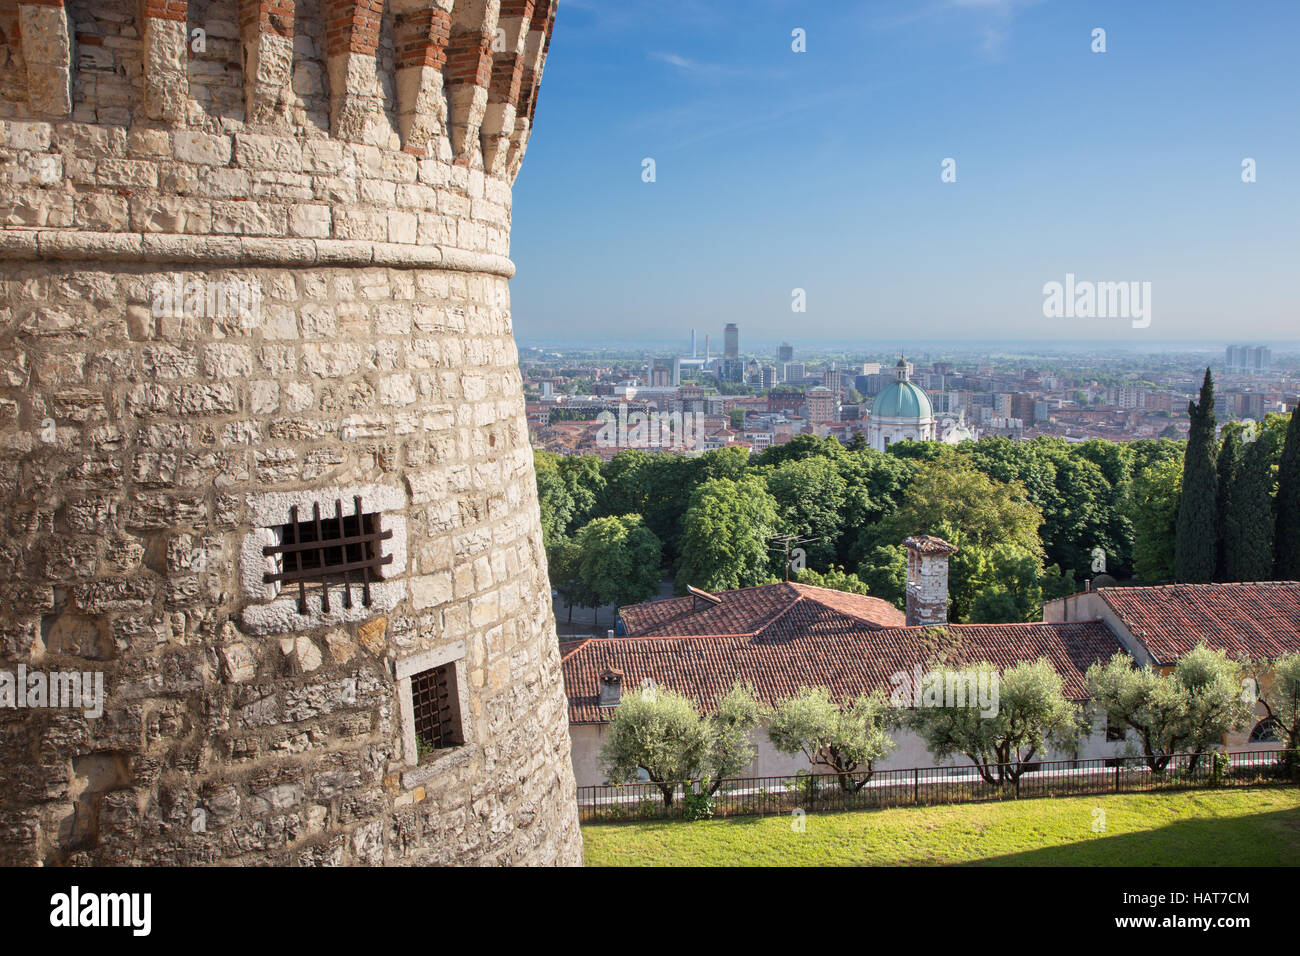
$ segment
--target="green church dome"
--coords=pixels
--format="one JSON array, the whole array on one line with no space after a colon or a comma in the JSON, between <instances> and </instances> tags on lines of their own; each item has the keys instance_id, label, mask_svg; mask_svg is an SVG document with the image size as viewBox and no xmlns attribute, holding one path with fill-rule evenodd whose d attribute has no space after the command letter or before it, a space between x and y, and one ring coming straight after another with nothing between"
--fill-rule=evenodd
<instances>
[{"instance_id":1,"label":"green church dome","mask_svg":"<svg viewBox=\"0 0 1300 956\"><path fill-rule=\"evenodd\" d=\"M924 390L910 381L900 381L889 385L877 395L871 409L871 417L922 421L933 418L932 406Z\"/></svg>"}]
</instances>

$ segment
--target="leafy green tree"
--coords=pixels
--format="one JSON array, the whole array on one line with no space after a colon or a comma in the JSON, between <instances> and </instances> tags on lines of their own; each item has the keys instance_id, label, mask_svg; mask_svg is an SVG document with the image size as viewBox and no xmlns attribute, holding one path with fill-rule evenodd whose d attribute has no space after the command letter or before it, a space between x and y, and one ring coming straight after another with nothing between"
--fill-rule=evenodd
<instances>
[{"instance_id":1,"label":"leafy green tree","mask_svg":"<svg viewBox=\"0 0 1300 956\"><path fill-rule=\"evenodd\" d=\"M712 591L725 591L774 581L767 541L777 530L779 522L776 501L768 492L760 477L748 476L740 480L712 479L696 487L683 521L676 587L683 594L688 584Z\"/></svg>"},{"instance_id":2,"label":"leafy green tree","mask_svg":"<svg viewBox=\"0 0 1300 956\"><path fill-rule=\"evenodd\" d=\"M896 511L881 520L870 532L871 546L901 544L907 537L934 532L941 520L969 545L987 547L1002 543L1015 545L1027 552L1042 556L1042 545L1038 532L1043 516L1035 506L1026 501L1023 488L993 480L966 461L955 456L953 460L941 463L932 462L921 466Z\"/></svg>"},{"instance_id":3,"label":"leafy green tree","mask_svg":"<svg viewBox=\"0 0 1300 956\"><path fill-rule=\"evenodd\" d=\"M896 721L894 712L883 692L860 696L845 708L836 703L825 688L803 688L793 697L779 701L768 723L768 736L776 750L791 755L803 754L814 768L821 766L836 774L842 791L855 793L868 783L874 771L874 763L892 750L895 745L888 733ZM856 781L852 775L864 768L865 774Z\"/></svg>"},{"instance_id":4,"label":"leafy green tree","mask_svg":"<svg viewBox=\"0 0 1300 956\"><path fill-rule=\"evenodd\" d=\"M827 572L820 572L810 569L806 569L797 574L797 583L834 590L863 595L869 594L869 587L857 575L846 572L840 567L832 565Z\"/></svg>"},{"instance_id":5,"label":"leafy green tree","mask_svg":"<svg viewBox=\"0 0 1300 956\"><path fill-rule=\"evenodd\" d=\"M1221 652L1213 652L1200 645L1181 659L1170 674L1162 674L1149 667L1138 667L1129 655L1118 651L1108 662L1091 664L1086 674L1092 698L1106 712L1110 725L1126 725L1136 731L1148 766L1153 772L1164 772L1175 753L1188 752L1194 755L1189 769L1194 769L1201 756L1227 733L1250 720L1251 708L1242 697L1242 666Z\"/></svg>"},{"instance_id":6,"label":"leafy green tree","mask_svg":"<svg viewBox=\"0 0 1300 956\"><path fill-rule=\"evenodd\" d=\"M765 715L765 709L755 701L749 689L737 683L719 700L717 713L702 718L695 700L669 689L652 687L638 690L622 697L601 752L601 761L612 783L624 784L636 782L642 770L661 792L665 806L672 806L677 784L684 784L688 791L714 795L724 780L746 771L756 757L752 734Z\"/></svg>"},{"instance_id":7,"label":"leafy green tree","mask_svg":"<svg viewBox=\"0 0 1300 956\"><path fill-rule=\"evenodd\" d=\"M580 576L580 550L572 537L558 535L546 547L549 579L552 587L565 597L569 622L572 623L572 611L574 606L593 608L598 608L602 601L585 585Z\"/></svg>"},{"instance_id":8,"label":"leafy green tree","mask_svg":"<svg viewBox=\"0 0 1300 956\"><path fill-rule=\"evenodd\" d=\"M1224 581L1268 581L1274 573L1274 548L1273 494L1275 465L1280 445L1275 432L1264 428L1254 441L1245 445L1240 455L1240 462L1233 477L1224 523Z\"/></svg>"},{"instance_id":9,"label":"leafy green tree","mask_svg":"<svg viewBox=\"0 0 1300 956\"><path fill-rule=\"evenodd\" d=\"M1042 597L1045 602L1050 601L1076 593L1079 589L1073 570L1063 572L1057 565L1051 565L1044 570L1041 580Z\"/></svg>"},{"instance_id":10,"label":"leafy green tree","mask_svg":"<svg viewBox=\"0 0 1300 956\"><path fill-rule=\"evenodd\" d=\"M1155 461L1138 472L1127 495L1127 505L1134 529L1133 563L1136 577L1145 582L1167 581L1173 578L1177 519L1183 470L1181 459Z\"/></svg>"},{"instance_id":11,"label":"leafy green tree","mask_svg":"<svg viewBox=\"0 0 1300 956\"><path fill-rule=\"evenodd\" d=\"M1214 401L1214 388L1211 372L1207 367L1198 402L1189 402L1188 411L1191 423L1184 463L1183 480L1176 527L1174 563L1175 577L1179 582L1206 583L1213 581L1216 569L1217 546L1216 525L1217 483Z\"/></svg>"},{"instance_id":12,"label":"leafy green tree","mask_svg":"<svg viewBox=\"0 0 1300 956\"><path fill-rule=\"evenodd\" d=\"M766 482L768 490L777 503L779 516L788 532L814 540L805 545L809 560L814 566L825 567L834 559L843 524L843 513L847 488L847 483L833 462L825 457L786 461L768 473Z\"/></svg>"},{"instance_id":13,"label":"leafy green tree","mask_svg":"<svg viewBox=\"0 0 1300 956\"><path fill-rule=\"evenodd\" d=\"M901 610L905 608L907 564L906 548L901 544L876 546L858 566L857 575L866 585L870 594L892 603Z\"/></svg>"},{"instance_id":14,"label":"leafy green tree","mask_svg":"<svg viewBox=\"0 0 1300 956\"><path fill-rule=\"evenodd\" d=\"M710 450L695 458L687 460L691 467L688 485L682 489L679 497L680 509L683 513L689 499L689 492L700 483L717 478L724 478L738 480L744 477L750 464L748 450L739 446L730 446Z\"/></svg>"},{"instance_id":15,"label":"leafy green tree","mask_svg":"<svg viewBox=\"0 0 1300 956\"><path fill-rule=\"evenodd\" d=\"M996 545L988 549L969 549L954 556L960 592L954 602L961 616L953 620L977 623L1009 623L1041 620L1043 597L1042 581L1044 574L1041 560L1037 556L1012 545ZM979 559L979 576L972 580L961 580L964 568L961 559L968 554L974 554Z\"/></svg>"},{"instance_id":16,"label":"leafy green tree","mask_svg":"<svg viewBox=\"0 0 1300 956\"><path fill-rule=\"evenodd\" d=\"M1276 578L1280 580L1300 580L1300 408L1291 414L1279 465L1274 539L1275 571Z\"/></svg>"},{"instance_id":17,"label":"leafy green tree","mask_svg":"<svg viewBox=\"0 0 1300 956\"><path fill-rule=\"evenodd\" d=\"M820 437L808 434L801 434L795 436L785 443L772 445L753 458L754 467L777 466L790 461L799 461L817 457L823 457L835 460L845 456L845 449L834 436Z\"/></svg>"},{"instance_id":18,"label":"leafy green tree","mask_svg":"<svg viewBox=\"0 0 1300 956\"><path fill-rule=\"evenodd\" d=\"M1127 562L1131 545L1132 530L1117 507L1118 493L1101 465L1122 478L1125 474L1125 455L1105 455L1095 443L1086 450L1057 438L1040 437L1026 443L995 436L965 446L970 461L993 480L1022 487L1029 502L1039 508L1044 518L1040 533L1046 560L1070 571L1087 572L1093 549L1099 547L1115 558L1117 564Z\"/></svg>"},{"instance_id":19,"label":"leafy green tree","mask_svg":"<svg viewBox=\"0 0 1300 956\"><path fill-rule=\"evenodd\" d=\"M604 516L634 513L643 516L647 527L660 538L669 561L676 557L682 521L700 459L667 453L648 453L638 449L619 452L601 471L606 482L598 509L599 513Z\"/></svg>"},{"instance_id":20,"label":"leafy green tree","mask_svg":"<svg viewBox=\"0 0 1300 956\"><path fill-rule=\"evenodd\" d=\"M834 560L847 566L855 564L859 559L858 547L865 529L893 510L913 476L915 467L913 462L872 450L861 440L847 450L833 435L822 439L811 435L799 435L786 443L768 448L751 462L756 470L769 469L779 470L795 462L830 462L844 483L838 517L838 542L829 542L834 548Z\"/></svg>"},{"instance_id":21,"label":"leafy green tree","mask_svg":"<svg viewBox=\"0 0 1300 956\"><path fill-rule=\"evenodd\" d=\"M658 538L646 527L640 515L626 515L619 517L595 518L578 530L573 539L577 554L577 576L586 589L602 604L627 605L638 603L655 595L660 582L662 549Z\"/></svg>"},{"instance_id":22,"label":"leafy green tree","mask_svg":"<svg viewBox=\"0 0 1300 956\"><path fill-rule=\"evenodd\" d=\"M564 481L555 468L539 469L536 473L536 481L544 543L549 544L566 533L573 518L575 509L573 500Z\"/></svg>"},{"instance_id":23,"label":"leafy green tree","mask_svg":"<svg viewBox=\"0 0 1300 956\"><path fill-rule=\"evenodd\" d=\"M915 706L906 717L906 724L923 738L934 757L943 760L960 753L970 759L982 778L991 785L1013 784L1028 770L1035 757L1051 746L1064 750L1075 747L1081 727L1079 709L1064 696L1061 677L1048 662L1041 660L1014 665L999 676L992 664L982 663L957 670L946 664L931 670L940 687L956 686L973 678L978 686L996 686L996 713L990 715L968 696L964 706L953 706L957 701L945 701L949 706Z\"/></svg>"},{"instance_id":24,"label":"leafy green tree","mask_svg":"<svg viewBox=\"0 0 1300 956\"><path fill-rule=\"evenodd\" d=\"M606 483L601 471L601 459L594 455L561 456L556 465L556 471L564 483L573 504L573 513L569 527L578 527L587 522L596 512L597 505Z\"/></svg>"}]
</instances>

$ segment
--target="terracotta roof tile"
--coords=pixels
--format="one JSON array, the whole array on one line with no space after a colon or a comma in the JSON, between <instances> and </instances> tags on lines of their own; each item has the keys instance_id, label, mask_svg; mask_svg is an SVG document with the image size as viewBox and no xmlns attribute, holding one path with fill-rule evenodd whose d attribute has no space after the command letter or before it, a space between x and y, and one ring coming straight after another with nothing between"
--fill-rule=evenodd
<instances>
[{"instance_id":1,"label":"terracotta roof tile","mask_svg":"<svg viewBox=\"0 0 1300 956\"><path fill-rule=\"evenodd\" d=\"M1161 663L1173 663L1203 640L1208 648L1238 655L1272 658L1288 652L1300 652L1300 582L1261 582L1198 585L1184 584L1148 587L1108 587L1097 591L1131 631Z\"/></svg>"},{"instance_id":2,"label":"terracotta roof tile","mask_svg":"<svg viewBox=\"0 0 1300 956\"><path fill-rule=\"evenodd\" d=\"M795 604L777 626L769 626L755 636L620 637L590 640L564 658L563 667L571 723L600 723L609 721L615 709L598 705L599 675L607 668L616 667L626 675L623 684L630 692L647 681L689 695L708 713L736 680L752 685L758 697L770 705L805 686L825 686L839 699L850 699L877 689L892 690L891 675L943 659L958 665L987 661L1002 670L1019 662L1046 658L1062 676L1067 695L1077 700L1087 697L1083 673L1092 662L1108 659L1122 646L1101 621L1060 624L955 625L942 628L864 626L814 600Z\"/></svg>"},{"instance_id":3,"label":"terracotta roof tile","mask_svg":"<svg viewBox=\"0 0 1300 956\"><path fill-rule=\"evenodd\" d=\"M899 626L905 622L905 615L891 604L882 599L793 583L777 583L719 593L722 603L715 605L687 596L628 606L619 609L628 636L680 636L719 635L756 636L800 604L816 605L869 627Z\"/></svg>"}]
</instances>

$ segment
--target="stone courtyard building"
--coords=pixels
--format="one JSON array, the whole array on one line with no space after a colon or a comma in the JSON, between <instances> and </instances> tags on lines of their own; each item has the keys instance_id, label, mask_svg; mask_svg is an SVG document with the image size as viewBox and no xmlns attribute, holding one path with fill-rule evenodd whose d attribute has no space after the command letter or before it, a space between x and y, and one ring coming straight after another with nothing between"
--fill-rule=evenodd
<instances>
[{"instance_id":1,"label":"stone courtyard building","mask_svg":"<svg viewBox=\"0 0 1300 956\"><path fill-rule=\"evenodd\" d=\"M275 864L580 863L566 711L509 304L511 190L527 145L555 11L551 0L0 0L0 864ZM102 713L90 690L103 675Z\"/></svg>"}]
</instances>

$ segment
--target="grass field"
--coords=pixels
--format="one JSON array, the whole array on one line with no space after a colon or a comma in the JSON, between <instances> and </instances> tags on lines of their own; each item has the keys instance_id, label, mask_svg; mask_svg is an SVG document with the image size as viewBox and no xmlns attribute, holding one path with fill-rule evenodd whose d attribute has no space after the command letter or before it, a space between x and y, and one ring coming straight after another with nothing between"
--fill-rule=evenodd
<instances>
[{"instance_id":1,"label":"grass field","mask_svg":"<svg viewBox=\"0 0 1300 956\"><path fill-rule=\"evenodd\" d=\"M1094 796L807 815L799 833L791 816L741 817L706 821L592 825L583 828L586 864L594 866L763 866L928 865L1097 866L1300 865L1300 787ZM1104 831L1093 831L1104 820Z\"/></svg>"}]
</instances>

